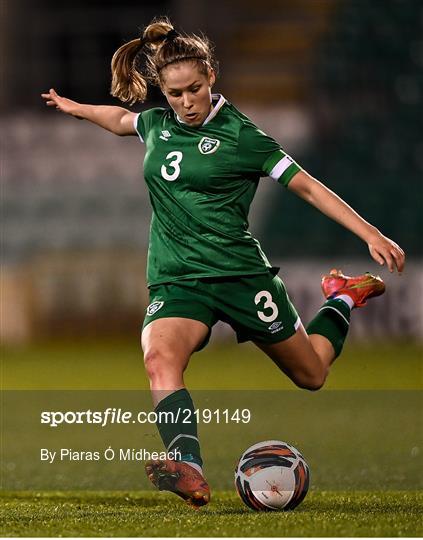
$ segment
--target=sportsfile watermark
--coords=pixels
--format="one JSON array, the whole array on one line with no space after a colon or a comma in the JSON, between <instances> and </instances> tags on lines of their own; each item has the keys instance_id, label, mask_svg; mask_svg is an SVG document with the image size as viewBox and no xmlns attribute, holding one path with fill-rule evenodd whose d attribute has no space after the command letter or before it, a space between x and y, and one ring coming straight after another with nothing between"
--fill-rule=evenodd
<instances>
[{"instance_id":1,"label":"sportsfile watermark","mask_svg":"<svg viewBox=\"0 0 423 540\"><path fill-rule=\"evenodd\" d=\"M312 490L416 490L423 486L423 433L421 427L421 392L416 390L398 391L335 391L308 393L299 391L199 390L190 392L194 405L193 409L176 404L171 415L168 409L153 409L150 392L146 390L116 391L4 391L2 398L3 443L1 464L2 486L4 490L154 490L143 469L149 460L174 459L170 453L181 452L183 461L192 450L191 441L198 439L205 475L214 489L233 489L234 467L247 448L264 441L275 440L290 444L300 451L311 470Z\"/></svg>"},{"instance_id":2,"label":"sportsfile watermark","mask_svg":"<svg viewBox=\"0 0 423 540\"><path fill-rule=\"evenodd\" d=\"M251 410L247 408L239 409L218 409L211 409L207 408L194 410L179 408L175 411L138 411L135 413L121 408L109 407L102 411L94 411L90 409L82 411L42 411L40 415L40 423L54 428L64 424L72 425L79 424L97 425L101 427L117 424L191 424L192 422L208 424L214 422L218 424L222 423L227 424L233 423L238 424L247 424L251 422L252 418Z\"/></svg>"}]
</instances>

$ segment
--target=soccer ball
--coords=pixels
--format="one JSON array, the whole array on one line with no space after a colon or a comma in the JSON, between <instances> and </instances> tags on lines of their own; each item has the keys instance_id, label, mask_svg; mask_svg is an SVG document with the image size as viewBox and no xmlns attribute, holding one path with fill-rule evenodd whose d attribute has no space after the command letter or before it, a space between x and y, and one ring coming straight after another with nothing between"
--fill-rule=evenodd
<instances>
[{"instance_id":1,"label":"soccer ball","mask_svg":"<svg viewBox=\"0 0 423 540\"><path fill-rule=\"evenodd\" d=\"M247 449L242 455L235 470L235 486L240 497L245 504L256 511L281 510L291 510L301 503L308 491L310 474L308 465L299 451L291 445L285 442L274 440L270 440L255 444Z\"/></svg>"}]
</instances>

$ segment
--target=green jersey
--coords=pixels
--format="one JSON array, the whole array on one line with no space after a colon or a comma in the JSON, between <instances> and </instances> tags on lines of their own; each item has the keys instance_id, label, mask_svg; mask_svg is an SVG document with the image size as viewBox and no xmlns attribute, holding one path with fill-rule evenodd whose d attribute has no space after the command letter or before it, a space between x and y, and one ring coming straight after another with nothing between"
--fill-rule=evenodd
<instances>
[{"instance_id":1,"label":"green jersey","mask_svg":"<svg viewBox=\"0 0 423 540\"><path fill-rule=\"evenodd\" d=\"M222 96L216 94L212 111L200 127L191 127L183 123L171 109L155 108L142 112L135 117L135 127L146 148L144 164L144 176L148 187L153 212L151 222L147 274L148 286L185 279L260 274L267 273L271 267L258 242L248 231L248 212L261 176L269 176L286 186L300 168L281 148L279 144L260 130Z\"/></svg>"}]
</instances>

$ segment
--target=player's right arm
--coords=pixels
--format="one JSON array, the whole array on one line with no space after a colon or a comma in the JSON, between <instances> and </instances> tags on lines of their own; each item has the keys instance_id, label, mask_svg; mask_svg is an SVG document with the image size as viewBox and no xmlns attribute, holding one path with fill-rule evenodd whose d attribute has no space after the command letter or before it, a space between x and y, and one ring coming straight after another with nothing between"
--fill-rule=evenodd
<instances>
[{"instance_id":1,"label":"player's right arm","mask_svg":"<svg viewBox=\"0 0 423 540\"><path fill-rule=\"evenodd\" d=\"M137 114L117 106L96 105L82 104L58 95L52 87L48 93L41 94L41 97L46 100L47 106L54 107L62 112L73 116L79 119L85 119L119 136L132 135L137 135L134 123Z\"/></svg>"}]
</instances>

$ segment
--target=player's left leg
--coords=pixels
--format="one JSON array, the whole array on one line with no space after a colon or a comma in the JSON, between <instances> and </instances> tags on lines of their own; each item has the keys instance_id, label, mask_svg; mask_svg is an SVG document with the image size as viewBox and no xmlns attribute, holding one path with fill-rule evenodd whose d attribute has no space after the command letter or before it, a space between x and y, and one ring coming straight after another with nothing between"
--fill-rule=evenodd
<instances>
[{"instance_id":1,"label":"player's left leg","mask_svg":"<svg viewBox=\"0 0 423 540\"><path fill-rule=\"evenodd\" d=\"M316 348L314 348L302 325L297 312L289 298L282 280L269 272L261 275L245 276L223 280L209 286L215 295L215 301L218 306L221 319L231 325L237 334L238 342L252 341L259 347L301 388L317 389L322 385L326 376L327 366L326 362L321 360L320 355L326 359L334 355L332 346L326 339L319 336L313 339Z\"/></svg>"},{"instance_id":2,"label":"player's left leg","mask_svg":"<svg viewBox=\"0 0 423 540\"><path fill-rule=\"evenodd\" d=\"M273 360L279 369L281 369L298 387L310 390L318 390L323 386L329 371L329 367L335 358L335 351L330 341L322 335L317 334L309 336L301 323L294 335L282 341L275 343L267 343L256 341L254 343Z\"/></svg>"},{"instance_id":3,"label":"player's left leg","mask_svg":"<svg viewBox=\"0 0 423 540\"><path fill-rule=\"evenodd\" d=\"M319 389L324 383L329 372L330 365L341 352L349 327L351 308L364 306L369 298L383 294L385 287L383 281L378 277L367 273L356 277L344 276L340 270L332 270L329 275L322 277L322 289L327 300L307 328L307 333L301 324L294 335L285 340L272 344L255 341L256 345L264 351L298 386L313 390Z\"/></svg>"}]
</instances>

